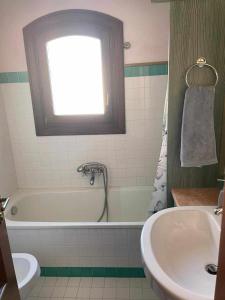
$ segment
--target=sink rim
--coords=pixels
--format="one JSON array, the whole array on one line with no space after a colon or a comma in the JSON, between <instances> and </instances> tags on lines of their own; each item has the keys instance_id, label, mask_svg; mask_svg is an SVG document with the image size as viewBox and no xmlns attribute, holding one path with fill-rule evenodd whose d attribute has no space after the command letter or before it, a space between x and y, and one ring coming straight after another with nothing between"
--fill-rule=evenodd
<instances>
[{"instance_id":1,"label":"sink rim","mask_svg":"<svg viewBox=\"0 0 225 300\"><path fill-rule=\"evenodd\" d=\"M215 207L211 206L190 206L186 207L179 207L169 208L161 211L151 216L145 223L142 231L141 238L141 251L143 260L145 265L150 273L157 282L171 295L175 297L179 297L186 300L190 299L203 300L212 300L212 295L206 295L194 292L188 289L181 286L175 281L169 277L166 273L161 267L156 258L154 254L154 250L151 243L148 242L151 236L151 231L155 222L159 219L162 215L177 211L199 211L205 214L209 220L215 224L216 231L217 229L220 234L221 226L220 228L221 217L215 216L213 212Z\"/></svg>"}]
</instances>

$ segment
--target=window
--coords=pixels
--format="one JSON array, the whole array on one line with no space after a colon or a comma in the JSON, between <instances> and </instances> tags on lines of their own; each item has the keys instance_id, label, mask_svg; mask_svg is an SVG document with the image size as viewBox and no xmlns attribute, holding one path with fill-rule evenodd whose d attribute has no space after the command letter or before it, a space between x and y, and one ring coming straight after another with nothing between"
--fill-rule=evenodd
<instances>
[{"instance_id":1,"label":"window","mask_svg":"<svg viewBox=\"0 0 225 300\"><path fill-rule=\"evenodd\" d=\"M31 23L24 28L24 37L31 91L36 131L37 136L50 135L100 134L108 134L125 133L124 75L123 44L123 25L121 21L113 17L101 13L85 10L67 10L50 14L40 18Z\"/></svg>"},{"instance_id":2,"label":"window","mask_svg":"<svg viewBox=\"0 0 225 300\"><path fill-rule=\"evenodd\" d=\"M101 48L101 41L95 38L83 36L68 36L49 41L46 46L47 48L47 53L52 96L54 115L68 115L91 114L104 114L104 104L103 81L102 69ZM67 80L65 80L64 74L67 74ZM80 83L75 86L73 85L76 83Z\"/></svg>"}]
</instances>

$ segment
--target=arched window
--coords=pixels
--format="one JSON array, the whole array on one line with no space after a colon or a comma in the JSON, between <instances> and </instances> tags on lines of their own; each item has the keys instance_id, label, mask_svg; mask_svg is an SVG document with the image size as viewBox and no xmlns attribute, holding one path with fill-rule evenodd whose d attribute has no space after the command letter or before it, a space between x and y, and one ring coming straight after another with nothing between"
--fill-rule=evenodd
<instances>
[{"instance_id":1,"label":"arched window","mask_svg":"<svg viewBox=\"0 0 225 300\"><path fill-rule=\"evenodd\" d=\"M66 10L49 14L34 21L24 28L24 37L32 99L36 131L37 136L50 135L71 135L94 134L108 134L125 133L124 72L123 43L123 23L118 19L102 13L86 10Z\"/></svg>"}]
</instances>

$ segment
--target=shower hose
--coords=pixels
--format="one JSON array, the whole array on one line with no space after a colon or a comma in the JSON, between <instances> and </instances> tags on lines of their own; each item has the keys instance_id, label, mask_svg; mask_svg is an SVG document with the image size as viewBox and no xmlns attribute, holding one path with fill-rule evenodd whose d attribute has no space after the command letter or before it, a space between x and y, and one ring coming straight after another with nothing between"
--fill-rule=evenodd
<instances>
[{"instance_id":1,"label":"shower hose","mask_svg":"<svg viewBox=\"0 0 225 300\"><path fill-rule=\"evenodd\" d=\"M100 216L97 221L97 222L101 222L105 214L106 214L106 220L108 223L108 214L109 216L108 209L108 174L107 169L105 165L102 165L103 182L104 186L104 203L101 215Z\"/></svg>"}]
</instances>

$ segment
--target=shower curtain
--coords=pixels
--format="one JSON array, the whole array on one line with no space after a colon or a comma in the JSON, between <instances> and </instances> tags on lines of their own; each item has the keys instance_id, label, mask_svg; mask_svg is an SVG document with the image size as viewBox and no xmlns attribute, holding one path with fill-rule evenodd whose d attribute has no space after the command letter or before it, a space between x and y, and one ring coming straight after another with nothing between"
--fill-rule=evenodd
<instances>
[{"instance_id":1,"label":"shower curtain","mask_svg":"<svg viewBox=\"0 0 225 300\"><path fill-rule=\"evenodd\" d=\"M168 112L168 85L167 83L167 88L164 107L163 121L162 128L162 143L156 172L156 176L154 180L152 196L149 212L150 215L155 213L167 207L167 152L168 132L167 128ZM164 2L169 2L169 0L153 0L151 1L157 3Z\"/></svg>"},{"instance_id":2,"label":"shower curtain","mask_svg":"<svg viewBox=\"0 0 225 300\"><path fill-rule=\"evenodd\" d=\"M167 146L168 134L167 130L168 110L168 85L167 83L167 88L164 107L163 121L162 132L162 144L159 158L157 167L156 176L154 181L152 197L151 206L149 211L150 215L154 213L167 207Z\"/></svg>"}]
</instances>

